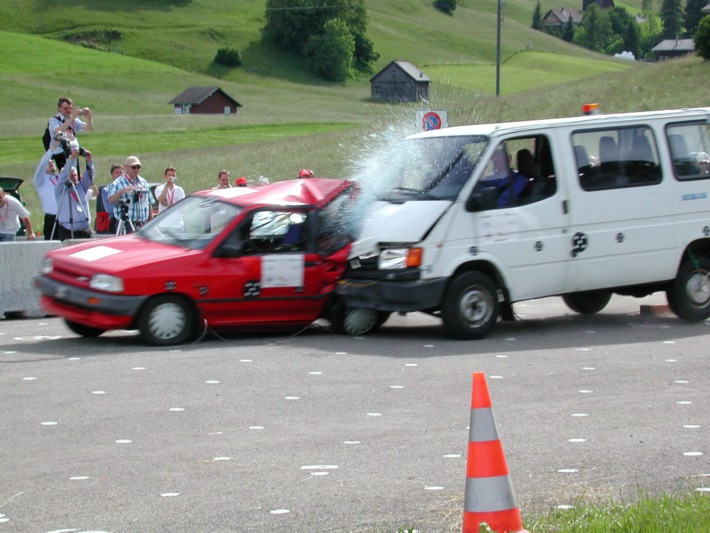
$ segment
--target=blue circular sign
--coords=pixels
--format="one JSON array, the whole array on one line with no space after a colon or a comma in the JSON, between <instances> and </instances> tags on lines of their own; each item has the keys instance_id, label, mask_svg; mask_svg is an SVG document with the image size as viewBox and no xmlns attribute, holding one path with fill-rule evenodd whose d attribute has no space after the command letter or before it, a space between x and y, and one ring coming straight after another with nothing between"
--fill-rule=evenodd
<instances>
[{"instance_id":1,"label":"blue circular sign","mask_svg":"<svg viewBox=\"0 0 710 533\"><path fill-rule=\"evenodd\" d=\"M442 120L440 116L435 112L431 111L426 113L425 113L422 119L422 126L425 131L436 130L441 128L442 124Z\"/></svg>"}]
</instances>

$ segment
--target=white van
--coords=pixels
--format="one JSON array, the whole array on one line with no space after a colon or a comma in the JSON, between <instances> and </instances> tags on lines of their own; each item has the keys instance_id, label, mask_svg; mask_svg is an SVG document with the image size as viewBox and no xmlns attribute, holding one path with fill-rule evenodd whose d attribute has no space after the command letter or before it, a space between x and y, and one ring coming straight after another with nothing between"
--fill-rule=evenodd
<instances>
[{"instance_id":1,"label":"white van","mask_svg":"<svg viewBox=\"0 0 710 533\"><path fill-rule=\"evenodd\" d=\"M379 313L422 311L441 317L446 330L457 339L483 338L500 318L514 320L513 302L561 294L570 309L587 315L603 310L613 293L641 297L663 290L675 315L689 321L702 321L710 315L710 173L703 161L710 152L710 108L700 108L456 127L412 135L403 140L389 159L386 186L367 212L338 291L350 308L376 309Z\"/></svg>"}]
</instances>

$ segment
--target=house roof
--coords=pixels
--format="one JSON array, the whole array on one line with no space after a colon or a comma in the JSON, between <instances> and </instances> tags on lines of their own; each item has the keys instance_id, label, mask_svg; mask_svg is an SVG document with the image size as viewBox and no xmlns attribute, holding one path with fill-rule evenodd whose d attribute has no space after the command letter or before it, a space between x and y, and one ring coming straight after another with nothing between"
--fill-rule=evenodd
<instances>
[{"instance_id":1,"label":"house roof","mask_svg":"<svg viewBox=\"0 0 710 533\"><path fill-rule=\"evenodd\" d=\"M664 40L653 48L652 48L651 52L669 52L673 51L684 52L690 52L694 50L694 43L693 39L668 39Z\"/></svg>"},{"instance_id":2,"label":"house roof","mask_svg":"<svg viewBox=\"0 0 710 533\"><path fill-rule=\"evenodd\" d=\"M370 81L375 79L392 65L394 64L404 72L415 81L425 82L429 82L430 80L426 75L413 64L408 61L402 60L395 60L390 63L374 76L372 77Z\"/></svg>"},{"instance_id":3,"label":"house roof","mask_svg":"<svg viewBox=\"0 0 710 533\"><path fill-rule=\"evenodd\" d=\"M702 8L701 7L700 13L703 14L710 14L710 3L709 3Z\"/></svg>"},{"instance_id":4,"label":"house roof","mask_svg":"<svg viewBox=\"0 0 710 533\"><path fill-rule=\"evenodd\" d=\"M221 93L238 107L242 107L242 105L218 87L214 86L209 87L199 86L193 86L186 89L170 101L169 103L176 105L199 105L217 92Z\"/></svg>"},{"instance_id":5,"label":"house roof","mask_svg":"<svg viewBox=\"0 0 710 533\"><path fill-rule=\"evenodd\" d=\"M582 19L582 14L577 10L563 7L559 7L561 8L554 9L547 12L543 18L545 20L551 15L556 18L557 18L560 23L566 24L571 16L574 23L580 23Z\"/></svg>"}]
</instances>

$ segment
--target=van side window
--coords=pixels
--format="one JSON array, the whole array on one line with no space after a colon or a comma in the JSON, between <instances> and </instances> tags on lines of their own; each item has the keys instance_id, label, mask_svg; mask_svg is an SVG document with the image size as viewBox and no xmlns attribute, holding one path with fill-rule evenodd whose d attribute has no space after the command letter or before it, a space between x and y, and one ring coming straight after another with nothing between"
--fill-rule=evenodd
<instances>
[{"instance_id":1,"label":"van side window","mask_svg":"<svg viewBox=\"0 0 710 533\"><path fill-rule=\"evenodd\" d=\"M496 208L509 208L533 203L553 195L556 191L556 180L549 139L543 135L537 135L510 139L499 144L489 162L476 188L480 190L485 188L496 189Z\"/></svg>"},{"instance_id":2,"label":"van side window","mask_svg":"<svg viewBox=\"0 0 710 533\"><path fill-rule=\"evenodd\" d=\"M666 137L672 160L675 175L678 180L705 179L710 178L710 125L706 123L677 123L666 126Z\"/></svg>"},{"instance_id":3,"label":"van side window","mask_svg":"<svg viewBox=\"0 0 710 533\"><path fill-rule=\"evenodd\" d=\"M576 132L571 136L580 185L584 190L592 191L659 184L662 176L656 140L652 130L644 125L639 127L621 128Z\"/></svg>"}]
</instances>

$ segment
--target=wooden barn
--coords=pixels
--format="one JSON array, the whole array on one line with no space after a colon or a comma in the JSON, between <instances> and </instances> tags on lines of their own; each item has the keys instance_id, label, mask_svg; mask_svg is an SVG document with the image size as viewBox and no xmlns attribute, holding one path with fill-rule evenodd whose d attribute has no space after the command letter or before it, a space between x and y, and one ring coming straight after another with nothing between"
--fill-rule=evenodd
<instances>
[{"instance_id":1,"label":"wooden barn","mask_svg":"<svg viewBox=\"0 0 710 533\"><path fill-rule=\"evenodd\" d=\"M393 102L415 102L423 100L428 100L430 79L414 65L407 61L395 61L391 62L370 80L371 86L371 99Z\"/></svg>"},{"instance_id":2,"label":"wooden barn","mask_svg":"<svg viewBox=\"0 0 710 533\"><path fill-rule=\"evenodd\" d=\"M222 114L227 115L236 114L238 110L242 105L219 88L214 86L210 87L193 86L186 89L168 103L174 104L174 114Z\"/></svg>"}]
</instances>

